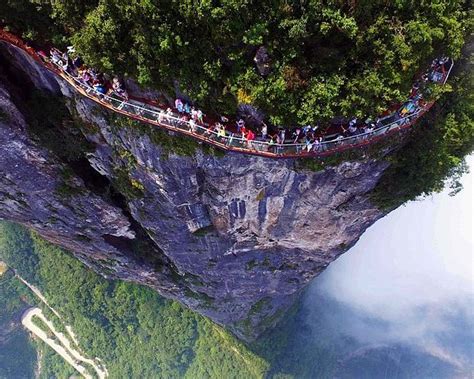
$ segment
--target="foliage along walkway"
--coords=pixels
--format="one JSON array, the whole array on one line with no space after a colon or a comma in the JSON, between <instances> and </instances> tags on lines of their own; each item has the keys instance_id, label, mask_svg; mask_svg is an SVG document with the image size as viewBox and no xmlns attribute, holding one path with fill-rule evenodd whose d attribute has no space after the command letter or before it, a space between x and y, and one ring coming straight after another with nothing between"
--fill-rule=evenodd
<instances>
[{"instance_id":1,"label":"foliage along walkway","mask_svg":"<svg viewBox=\"0 0 474 379\"><path fill-rule=\"evenodd\" d=\"M418 118L428 111L434 102L417 101L415 106L404 115L398 110L379 118L376 127L372 130L346 137L332 138L335 136L327 136L318 144L309 149L305 143L288 143L280 144L267 141L248 140L235 133L220 134L210 128L207 124L201 125L189 123L176 114L165 114L164 110L152 105L153 101L125 99L115 96L109 96L96 93L91 87L72 75L64 71L19 38L0 28L0 41L4 41L19 48L25 52L37 62L65 80L78 92L83 96L114 112L139 121L188 136L226 151L231 151L267 157L276 158L322 157L346 150L366 146L395 133L409 128L415 124ZM437 78L434 82L444 85L448 78L454 62L450 59L433 72ZM401 108L413 101L410 97Z\"/></svg>"}]
</instances>

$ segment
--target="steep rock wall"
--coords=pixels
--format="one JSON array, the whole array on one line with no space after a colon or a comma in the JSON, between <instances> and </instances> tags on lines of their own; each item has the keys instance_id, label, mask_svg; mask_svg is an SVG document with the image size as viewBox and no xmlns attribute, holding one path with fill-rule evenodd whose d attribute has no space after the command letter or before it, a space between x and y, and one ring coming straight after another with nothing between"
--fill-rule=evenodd
<instances>
[{"instance_id":1,"label":"steep rock wall","mask_svg":"<svg viewBox=\"0 0 474 379\"><path fill-rule=\"evenodd\" d=\"M0 123L0 169L3 178L0 183L0 216L26 225L48 239L72 251L91 267L104 274L103 261L115 262L107 265L106 275L152 286L165 296L174 298L232 330L242 338L251 338L273 324L291 304L306 284L355 243L367 227L383 215L369 200L368 196L387 167L387 162L370 160L343 163L319 172L298 169L293 160L276 160L229 153L222 157L207 153L198 146L190 156L177 155L160 145L147 130L132 123L124 124L89 100L78 96L68 85L37 65L14 48L2 46L1 56L39 88L62 94L67 100L72 113L80 117L88 126L82 130L86 138L94 144L94 150L87 155L92 168L114 183L127 183L127 205L125 210L87 191L79 177L73 179L82 192L64 201L55 191L61 174L61 164L30 141L21 114L8 99L8 89L1 91L0 106L10 117ZM112 237L136 239L129 222L138 224L156 247L156 251L141 253L160 257L159 268L120 249ZM87 238L73 238L79 234Z\"/></svg>"}]
</instances>

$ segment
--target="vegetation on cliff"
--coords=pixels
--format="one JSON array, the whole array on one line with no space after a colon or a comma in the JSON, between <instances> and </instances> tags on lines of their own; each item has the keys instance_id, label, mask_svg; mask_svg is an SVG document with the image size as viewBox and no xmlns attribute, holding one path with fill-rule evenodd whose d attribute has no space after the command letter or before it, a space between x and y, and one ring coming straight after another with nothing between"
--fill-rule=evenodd
<instances>
[{"instance_id":1,"label":"vegetation on cliff","mask_svg":"<svg viewBox=\"0 0 474 379\"><path fill-rule=\"evenodd\" d=\"M409 200L441 191L447 184L451 189L453 194L462 188L458 180L468 169L463 158L474 150L474 77L472 73L472 51L466 51L462 60L460 60L451 80L452 91L446 93L441 97L427 116L419 121L406 144L394 154L388 157L391 164L380 180L372 196L378 206L387 210L394 209Z\"/></svg>"},{"instance_id":2,"label":"vegetation on cliff","mask_svg":"<svg viewBox=\"0 0 474 379\"><path fill-rule=\"evenodd\" d=\"M0 256L23 276L30 278L46 296L49 303L61 313L67 323L73 327L82 348L87 355L102 358L112 378L167 377L260 378L267 371L268 365L264 360L251 352L228 333L208 320L183 307L176 302L164 299L151 289L129 283L109 281L83 266L79 261L62 250L27 232L21 227L3 222L0 226ZM70 369L48 353L44 355L43 366L50 377L68 377Z\"/></svg>"},{"instance_id":3,"label":"vegetation on cliff","mask_svg":"<svg viewBox=\"0 0 474 379\"><path fill-rule=\"evenodd\" d=\"M11 0L0 4L0 21L33 42L48 40L60 45L73 43L87 63L107 71L136 78L142 85L158 88L171 94L183 92L206 109L233 114L238 104L249 103L264 111L276 123L310 123L340 115L376 115L394 101L405 98L419 69L427 66L433 57L445 54L458 58L474 23L467 1L414 2L409 1L381 2L310 1L306 2L231 1L219 4L210 3L149 1L132 3L120 0L56 1ZM442 188L447 176L456 187L456 179L465 169L462 158L473 149L472 73L468 71L450 80L454 91L443 94L431 117L423 119L407 145L390 158L391 164L372 197L382 209L392 209L406 201ZM347 160L379 156L378 146L356 151L350 151L321 161L305 160L298 166L315 170ZM196 145L195 141L146 130L155 143L180 154L193 155ZM254 61L255 54L262 45L267 50L266 72L262 76L261 63ZM88 147L70 143L65 140L66 155L80 157L80 150ZM129 184L127 173L123 169L117 171L117 184ZM40 140L55 142L47 133L38 133ZM141 190L136 187L122 186L133 195ZM44 103L33 96L32 105ZM122 125L132 121L122 120Z\"/></svg>"},{"instance_id":4,"label":"vegetation on cliff","mask_svg":"<svg viewBox=\"0 0 474 379\"><path fill-rule=\"evenodd\" d=\"M467 25L468 2L463 0L426 2L398 1L394 2L378 1L349 2L345 1L228 1L224 2L162 1L91 0L78 2L72 0L44 2L29 0L11 0L0 4L1 21L33 40L48 38L59 44L73 43L87 63L100 69L136 78L141 84L162 89L173 95L176 88L208 110L234 113L237 104L251 103L261 109L276 123L310 123L340 115L376 115L393 101L404 99L409 91L414 74L429 63L434 56L444 54L457 58L461 50ZM262 62L255 56L262 46L266 51Z\"/></svg>"}]
</instances>

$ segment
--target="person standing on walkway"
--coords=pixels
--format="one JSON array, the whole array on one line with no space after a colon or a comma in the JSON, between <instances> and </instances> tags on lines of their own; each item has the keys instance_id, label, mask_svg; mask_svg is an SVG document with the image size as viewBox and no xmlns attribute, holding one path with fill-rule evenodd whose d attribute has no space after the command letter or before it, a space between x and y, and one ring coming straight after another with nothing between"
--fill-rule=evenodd
<instances>
[{"instance_id":1,"label":"person standing on walkway","mask_svg":"<svg viewBox=\"0 0 474 379\"><path fill-rule=\"evenodd\" d=\"M262 126L261 130L262 140L267 140L268 132L268 127L262 120Z\"/></svg>"}]
</instances>

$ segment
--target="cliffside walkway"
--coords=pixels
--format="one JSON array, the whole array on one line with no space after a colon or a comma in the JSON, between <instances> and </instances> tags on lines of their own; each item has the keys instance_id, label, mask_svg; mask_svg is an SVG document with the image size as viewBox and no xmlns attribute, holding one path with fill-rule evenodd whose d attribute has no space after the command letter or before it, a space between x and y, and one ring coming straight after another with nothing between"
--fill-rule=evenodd
<instances>
[{"instance_id":1,"label":"cliffside walkway","mask_svg":"<svg viewBox=\"0 0 474 379\"><path fill-rule=\"evenodd\" d=\"M0 28L0 41L4 41L19 48L25 52L37 62L69 83L77 92L102 106L114 112L139 121L188 136L226 151L231 151L273 158L323 157L350 149L354 149L374 143L395 133L410 128L425 113L429 110L434 102L425 102L421 99L407 113L400 110L412 101L411 97L398 110L379 117L376 127L372 130L344 137L325 136L321 142L308 150L306 143L289 143L279 144L268 141L248 140L235 133L226 133L226 135L220 135L206 124L202 125L190 123L175 113L171 115L153 104L152 100L130 98L126 100L117 96L98 94L91 87L69 73L64 71L19 38ZM444 85L448 79L454 63L450 58L434 72L432 82Z\"/></svg>"}]
</instances>

